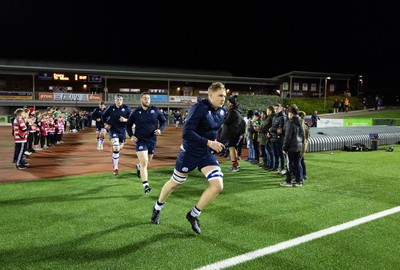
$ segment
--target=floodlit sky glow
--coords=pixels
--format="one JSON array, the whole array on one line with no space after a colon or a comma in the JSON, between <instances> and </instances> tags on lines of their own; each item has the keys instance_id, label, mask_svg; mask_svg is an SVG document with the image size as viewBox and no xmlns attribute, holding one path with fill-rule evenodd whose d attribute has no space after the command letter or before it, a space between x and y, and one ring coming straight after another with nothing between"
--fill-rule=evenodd
<instances>
[{"instance_id":1,"label":"floodlit sky glow","mask_svg":"<svg viewBox=\"0 0 400 270\"><path fill-rule=\"evenodd\" d=\"M336 1L308 3L293 1L250 1L246 4L214 3L208 5L199 2L171 3L167 1L119 4L112 2L107 3L61 2L43 3L15 0L2 3L0 58L98 63L153 67L203 69L228 71L236 76L263 77L267 78L295 70L307 71L358 74L363 75L363 87L372 91L394 92L397 88L396 74L399 69L398 17L394 1L352 1L343 5Z\"/></svg>"}]
</instances>

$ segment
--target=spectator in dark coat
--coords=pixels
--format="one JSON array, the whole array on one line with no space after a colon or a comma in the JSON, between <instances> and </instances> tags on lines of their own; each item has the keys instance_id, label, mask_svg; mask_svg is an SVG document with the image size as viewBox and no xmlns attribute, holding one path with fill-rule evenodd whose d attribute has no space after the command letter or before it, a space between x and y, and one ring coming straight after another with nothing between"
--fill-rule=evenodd
<instances>
[{"instance_id":1,"label":"spectator in dark coat","mask_svg":"<svg viewBox=\"0 0 400 270\"><path fill-rule=\"evenodd\" d=\"M271 139L272 135L270 131L269 131L272 125L273 119L275 116L274 106L269 106L266 111L267 115L265 130L267 133L266 150L267 158L267 162L268 166L266 170L272 170L274 165L274 157L272 144Z\"/></svg>"},{"instance_id":2,"label":"spectator in dark coat","mask_svg":"<svg viewBox=\"0 0 400 270\"><path fill-rule=\"evenodd\" d=\"M319 115L318 117L317 111L314 111L314 112L311 117L312 123L311 127L317 127L317 120L320 120Z\"/></svg>"},{"instance_id":3,"label":"spectator in dark coat","mask_svg":"<svg viewBox=\"0 0 400 270\"><path fill-rule=\"evenodd\" d=\"M304 131L300 117L298 115L299 111L297 105L290 105L288 109L288 120L285 125L285 132L282 149L288 161L287 166L286 180L280 184L281 186L290 187L292 186L291 176L294 175L295 179L294 186L302 186L303 184L301 177L301 155L303 147L304 139Z\"/></svg>"},{"instance_id":4,"label":"spectator in dark coat","mask_svg":"<svg viewBox=\"0 0 400 270\"><path fill-rule=\"evenodd\" d=\"M334 113L338 113L339 111L340 104L338 99L335 99L333 106L334 112Z\"/></svg>"},{"instance_id":5,"label":"spectator in dark coat","mask_svg":"<svg viewBox=\"0 0 400 270\"><path fill-rule=\"evenodd\" d=\"M272 123L271 127L269 130L271 135L271 139L274 156L274 163L272 171L277 171L284 174L285 173L285 159L284 155L282 151L282 147L284 135L284 127L286 122L287 116L283 109L282 104L277 104L274 106L275 114ZM280 168L278 168L279 166L280 164Z\"/></svg>"},{"instance_id":6,"label":"spectator in dark coat","mask_svg":"<svg viewBox=\"0 0 400 270\"><path fill-rule=\"evenodd\" d=\"M242 119L242 111L240 110L237 96L231 96L228 100L228 111L225 117L221 135L221 142L226 142L229 149L229 156L232 163L232 167L228 170L236 172L238 171L238 159L237 146L239 142L241 133L240 131L240 127Z\"/></svg>"}]
</instances>

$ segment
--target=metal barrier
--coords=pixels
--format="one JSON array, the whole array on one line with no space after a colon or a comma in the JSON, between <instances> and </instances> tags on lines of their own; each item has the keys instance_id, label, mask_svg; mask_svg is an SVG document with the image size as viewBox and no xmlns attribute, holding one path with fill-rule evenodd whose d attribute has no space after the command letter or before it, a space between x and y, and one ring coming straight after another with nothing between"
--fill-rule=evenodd
<instances>
[{"instance_id":1,"label":"metal barrier","mask_svg":"<svg viewBox=\"0 0 400 270\"><path fill-rule=\"evenodd\" d=\"M337 150L343 150L345 145L350 146L356 143L361 143L371 148L371 140L369 134L374 133L378 134L379 139L377 143L379 145L387 145L400 143L400 127L394 126L370 126L368 127L348 127L318 128L311 128L310 131L311 136L309 137L307 152L315 152Z\"/></svg>"}]
</instances>

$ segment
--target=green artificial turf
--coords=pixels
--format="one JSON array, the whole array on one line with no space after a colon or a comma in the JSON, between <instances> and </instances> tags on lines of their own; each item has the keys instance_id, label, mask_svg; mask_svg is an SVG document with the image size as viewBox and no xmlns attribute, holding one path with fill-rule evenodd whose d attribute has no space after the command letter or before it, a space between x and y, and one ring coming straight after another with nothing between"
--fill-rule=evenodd
<instances>
[{"instance_id":1,"label":"green artificial turf","mask_svg":"<svg viewBox=\"0 0 400 270\"><path fill-rule=\"evenodd\" d=\"M305 156L309 178L303 187L284 188L278 185L284 178L276 173L266 172L257 166L241 161L240 172L228 172L229 162L222 162L224 174L224 190L203 212L199 218L202 228L202 235L196 235L185 218L186 214L196 202L207 184L202 174L196 171L192 172L186 182L172 193L161 213L161 222L158 226L150 223L151 211L162 187L172 174L172 167L149 170L149 181L154 191L147 197L134 171L126 171L115 177L108 173L32 181L0 184L0 269L194 269L285 241L398 206L400 199L400 148L396 144L394 152L386 152L387 146L380 147L378 151L362 152L347 152L341 151L309 153ZM231 267L231 269L398 269L400 234L400 214L395 214Z\"/></svg>"},{"instance_id":2,"label":"green artificial turf","mask_svg":"<svg viewBox=\"0 0 400 270\"><path fill-rule=\"evenodd\" d=\"M400 109L388 109L390 110L376 111L366 111L363 113L359 113L351 115L345 115L344 118L372 118L391 119L399 119L400 117Z\"/></svg>"}]
</instances>

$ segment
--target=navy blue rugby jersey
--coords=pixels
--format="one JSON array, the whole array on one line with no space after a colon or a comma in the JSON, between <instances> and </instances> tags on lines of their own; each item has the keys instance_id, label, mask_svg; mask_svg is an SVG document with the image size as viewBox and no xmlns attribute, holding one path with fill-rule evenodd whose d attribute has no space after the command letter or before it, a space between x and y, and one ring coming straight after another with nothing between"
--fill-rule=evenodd
<instances>
[{"instance_id":1,"label":"navy blue rugby jersey","mask_svg":"<svg viewBox=\"0 0 400 270\"><path fill-rule=\"evenodd\" d=\"M119 108L114 104L106 108L102 116L102 118L103 122L112 125L111 129L116 130L125 130L126 122L120 122L119 120L121 116L128 119L129 115L130 115L131 111L130 107L124 104L122 104Z\"/></svg>"},{"instance_id":2,"label":"navy blue rugby jersey","mask_svg":"<svg viewBox=\"0 0 400 270\"><path fill-rule=\"evenodd\" d=\"M211 148L207 147L208 140L215 141L222 126L226 112L225 107L214 109L208 98L204 99L191 107L186 118L183 129L182 137L183 139L182 146L185 151L194 155L195 156L201 156L213 151Z\"/></svg>"},{"instance_id":3,"label":"navy blue rugby jersey","mask_svg":"<svg viewBox=\"0 0 400 270\"><path fill-rule=\"evenodd\" d=\"M154 131L159 128L162 132L165 129L167 122L165 117L163 113L155 106L150 105L146 111L140 106L136 109L130 113L128 120L126 124L127 132L129 136L135 135L139 140L146 141L151 141L155 136ZM132 127L135 123L135 134L133 134Z\"/></svg>"},{"instance_id":4,"label":"navy blue rugby jersey","mask_svg":"<svg viewBox=\"0 0 400 270\"><path fill-rule=\"evenodd\" d=\"M96 121L97 118L101 118L103 113L104 113L105 109L103 110L100 108L95 108L92 113L92 120Z\"/></svg>"}]
</instances>

